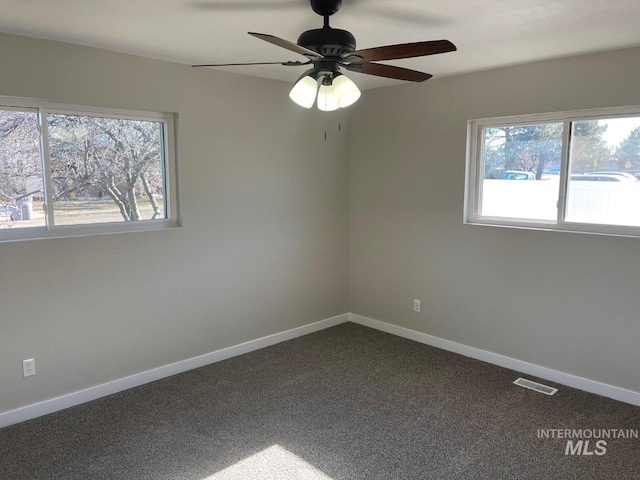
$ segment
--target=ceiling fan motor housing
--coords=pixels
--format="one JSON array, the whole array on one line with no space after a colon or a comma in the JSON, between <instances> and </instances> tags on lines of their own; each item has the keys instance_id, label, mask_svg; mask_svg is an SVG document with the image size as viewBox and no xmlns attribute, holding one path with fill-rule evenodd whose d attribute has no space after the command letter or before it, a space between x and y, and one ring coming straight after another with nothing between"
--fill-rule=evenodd
<instances>
[{"instance_id":1,"label":"ceiling fan motor housing","mask_svg":"<svg viewBox=\"0 0 640 480\"><path fill-rule=\"evenodd\" d=\"M297 44L314 51L326 57L332 57L341 58L344 54L352 52L356 49L356 41L354 36L349 32L345 30L329 28L322 28L320 29L314 29L303 32L298 39Z\"/></svg>"}]
</instances>

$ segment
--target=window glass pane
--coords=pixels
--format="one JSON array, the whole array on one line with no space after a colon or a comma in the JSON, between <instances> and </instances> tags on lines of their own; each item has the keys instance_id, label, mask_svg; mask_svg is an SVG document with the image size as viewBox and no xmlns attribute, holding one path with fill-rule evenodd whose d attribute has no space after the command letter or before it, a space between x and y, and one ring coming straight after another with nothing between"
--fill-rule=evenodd
<instances>
[{"instance_id":1,"label":"window glass pane","mask_svg":"<svg viewBox=\"0 0 640 480\"><path fill-rule=\"evenodd\" d=\"M569 177L565 221L576 222L617 225L640 226L640 138L640 117L575 121L571 126Z\"/></svg>"},{"instance_id":2,"label":"window glass pane","mask_svg":"<svg viewBox=\"0 0 640 480\"><path fill-rule=\"evenodd\" d=\"M11 229L46 226L46 219L43 207L44 191L37 113L33 112L6 110L0 109L0 229Z\"/></svg>"},{"instance_id":3,"label":"window glass pane","mask_svg":"<svg viewBox=\"0 0 640 480\"><path fill-rule=\"evenodd\" d=\"M61 114L49 114L48 119L49 147L52 178L54 219L56 225L67 225L166 219L163 147L163 122L158 122Z\"/></svg>"},{"instance_id":4,"label":"window glass pane","mask_svg":"<svg viewBox=\"0 0 640 480\"><path fill-rule=\"evenodd\" d=\"M562 144L562 123L547 123L532 125L520 125L485 128L483 132L483 172L480 202L480 214L484 216L542 220L556 220Z\"/></svg>"}]
</instances>

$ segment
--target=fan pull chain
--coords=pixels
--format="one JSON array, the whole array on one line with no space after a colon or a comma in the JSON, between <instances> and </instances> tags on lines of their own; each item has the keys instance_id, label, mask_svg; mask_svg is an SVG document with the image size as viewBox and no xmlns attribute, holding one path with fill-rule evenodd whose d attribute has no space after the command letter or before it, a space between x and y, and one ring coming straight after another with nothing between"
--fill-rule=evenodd
<instances>
[{"instance_id":1,"label":"fan pull chain","mask_svg":"<svg viewBox=\"0 0 640 480\"><path fill-rule=\"evenodd\" d=\"M324 116L324 137L325 143L327 140L327 117L328 113L326 111L323 116Z\"/></svg>"},{"instance_id":2,"label":"fan pull chain","mask_svg":"<svg viewBox=\"0 0 640 480\"><path fill-rule=\"evenodd\" d=\"M327 117L328 113L324 111L324 140L327 141L328 137L328 130ZM338 131L341 132L342 130L342 121L340 118L338 121ZM340 111L340 115L342 116L342 111Z\"/></svg>"}]
</instances>

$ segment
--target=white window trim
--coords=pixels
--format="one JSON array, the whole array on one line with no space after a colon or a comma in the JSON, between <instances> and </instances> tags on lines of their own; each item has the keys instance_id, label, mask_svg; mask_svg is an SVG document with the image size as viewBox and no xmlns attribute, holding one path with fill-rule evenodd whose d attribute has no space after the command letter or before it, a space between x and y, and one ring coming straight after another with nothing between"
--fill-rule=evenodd
<instances>
[{"instance_id":1,"label":"white window trim","mask_svg":"<svg viewBox=\"0 0 640 480\"><path fill-rule=\"evenodd\" d=\"M569 222L563 221L567 194L567 176L569 157L569 138L570 132L568 127L571 122L585 120L609 119L617 117L636 116L640 115L640 106L625 106L594 109L489 118L469 120L467 124L467 156L466 163L463 220L463 224L552 231L621 236L640 237L640 227ZM483 143L481 133L484 128L519 125L529 125L551 122L564 123L562 138L562 151L558 205L558 217L556 221L534 220L525 220L517 218L483 216L478 214L481 204L481 185L483 162Z\"/></svg>"},{"instance_id":2,"label":"white window trim","mask_svg":"<svg viewBox=\"0 0 640 480\"><path fill-rule=\"evenodd\" d=\"M179 200L178 164L176 147L174 114L170 113L151 112L113 108L62 103L36 99L0 96L0 109L6 110L33 111L38 114L39 128L41 133L45 127L49 113L117 118L145 121L160 122L164 124L164 168L166 185L164 191L165 198L166 218L155 220L141 220L133 222L109 222L84 225L55 225L50 211L53 207L50 163L48 158L43 162L45 187L49 218L49 227L42 227L7 229L0 230L0 243L51 238L72 237L160 230L180 227ZM40 133L42 155L49 157L48 135Z\"/></svg>"}]
</instances>

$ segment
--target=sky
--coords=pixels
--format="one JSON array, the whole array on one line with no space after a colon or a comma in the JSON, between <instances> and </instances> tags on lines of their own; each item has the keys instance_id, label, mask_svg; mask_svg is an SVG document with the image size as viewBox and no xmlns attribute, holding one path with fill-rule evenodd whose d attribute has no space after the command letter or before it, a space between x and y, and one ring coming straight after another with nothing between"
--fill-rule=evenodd
<instances>
[{"instance_id":1,"label":"sky","mask_svg":"<svg viewBox=\"0 0 640 480\"><path fill-rule=\"evenodd\" d=\"M603 134L603 137L609 146L618 146L620 141L627 137L632 130L640 126L640 117L629 117L627 118L600 120L598 124L607 124L608 126L607 132Z\"/></svg>"}]
</instances>

